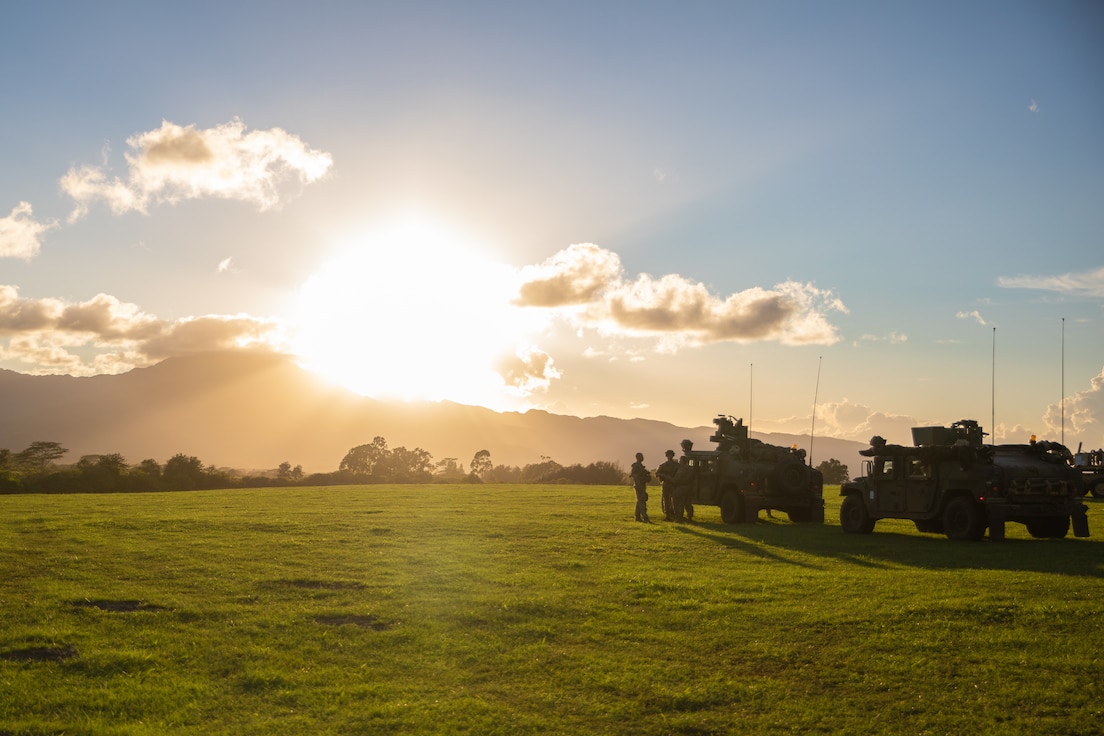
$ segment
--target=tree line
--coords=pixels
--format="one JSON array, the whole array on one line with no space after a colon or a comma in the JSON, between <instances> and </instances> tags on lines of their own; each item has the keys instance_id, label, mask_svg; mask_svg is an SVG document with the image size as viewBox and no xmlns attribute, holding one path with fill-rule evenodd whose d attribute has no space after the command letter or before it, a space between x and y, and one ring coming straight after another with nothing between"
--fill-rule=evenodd
<instances>
[{"instance_id":1,"label":"tree line","mask_svg":"<svg viewBox=\"0 0 1104 736\"><path fill-rule=\"evenodd\" d=\"M447 457L437 461L424 449L389 448L385 438L378 436L371 443L350 449L335 472L305 474L301 466L284 461L277 468L253 475L205 464L197 457L178 453L162 464L152 458L130 465L121 454L85 455L72 465L61 465L56 462L69 452L59 442L35 441L19 453L0 447L0 493L141 492L266 487L297 485L307 486L388 483L535 483L618 484L626 482L627 476L619 463L602 461L564 466L547 457L542 457L541 462L522 466L494 465L488 450L479 450L465 466L458 458Z\"/></svg>"}]
</instances>

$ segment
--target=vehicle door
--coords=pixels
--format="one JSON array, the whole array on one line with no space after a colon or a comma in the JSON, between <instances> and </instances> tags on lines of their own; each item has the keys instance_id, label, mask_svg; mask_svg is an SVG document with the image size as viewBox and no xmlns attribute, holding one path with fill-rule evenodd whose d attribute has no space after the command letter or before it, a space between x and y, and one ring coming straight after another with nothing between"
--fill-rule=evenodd
<instances>
[{"instance_id":1,"label":"vehicle door","mask_svg":"<svg viewBox=\"0 0 1104 736\"><path fill-rule=\"evenodd\" d=\"M912 513L923 513L933 509L936 497L936 485L932 463L929 459L918 456L907 456L905 460L904 468L906 472L904 480L905 511Z\"/></svg>"},{"instance_id":2,"label":"vehicle door","mask_svg":"<svg viewBox=\"0 0 1104 736\"><path fill-rule=\"evenodd\" d=\"M695 456L690 458L690 463L693 470L692 483L689 489L688 498L692 503L711 504L719 503L716 499L716 471L715 458L707 456Z\"/></svg>"},{"instance_id":3,"label":"vehicle door","mask_svg":"<svg viewBox=\"0 0 1104 736\"><path fill-rule=\"evenodd\" d=\"M881 457L874 462L874 480L875 490L874 507L878 512L885 513L900 512L903 508L903 502L900 484L898 477L900 463L896 457Z\"/></svg>"}]
</instances>

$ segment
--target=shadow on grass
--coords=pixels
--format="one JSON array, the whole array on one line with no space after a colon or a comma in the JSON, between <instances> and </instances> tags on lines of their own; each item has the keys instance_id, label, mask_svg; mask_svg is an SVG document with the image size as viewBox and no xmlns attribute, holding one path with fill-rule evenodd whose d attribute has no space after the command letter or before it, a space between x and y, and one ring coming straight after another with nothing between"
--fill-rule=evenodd
<instances>
[{"instance_id":1,"label":"shadow on grass","mask_svg":"<svg viewBox=\"0 0 1104 736\"><path fill-rule=\"evenodd\" d=\"M679 526L679 532L696 535L725 546L736 548L751 554L800 566L812 566L772 552L773 547L850 564L869 567L906 566L932 570L979 569L1051 573L1079 577L1104 578L1104 545L1097 541L1080 539L1007 539L1003 541L955 542L942 536L875 531L868 535L846 534L836 525L774 523L761 521L755 523L732 525L708 522Z\"/></svg>"}]
</instances>

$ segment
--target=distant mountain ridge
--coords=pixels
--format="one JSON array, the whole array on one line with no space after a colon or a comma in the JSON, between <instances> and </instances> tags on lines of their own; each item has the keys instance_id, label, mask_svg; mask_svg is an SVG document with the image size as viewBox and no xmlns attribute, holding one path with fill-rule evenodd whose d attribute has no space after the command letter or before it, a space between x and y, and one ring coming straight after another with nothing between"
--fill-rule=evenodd
<instances>
[{"instance_id":1,"label":"distant mountain ridge","mask_svg":"<svg viewBox=\"0 0 1104 736\"><path fill-rule=\"evenodd\" d=\"M369 399L328 383L283 357L242 353L215 353L168 359L156 365L122 374L85 377L28 375L0 369L0 447L17 451L38 440L59 442L71 451L61 462L70 464L86 454L120 453L132 464L150 457L162 463L177 452L198 457L204 464L248 470L272 469L285 460L310 472L333 471L349 449L383 435L391 447L419 447L431 453L435 461L454 456L464 468L478 450L489 450L493 463L522 466L549 457L564 465L619 460L626 469L637 451L644 452L649 466L660 463L664 449L676 449L683 437L707 447L712 425L687 428L656 420L565 416L537 410L499 413L485 408L445 402L396 403ZM817 437L815 462L833 457L848 465L855 476L861 443ZM777 445L808 447L808 436L752 433L757 438Z\"/></svg>"}]
</instances>

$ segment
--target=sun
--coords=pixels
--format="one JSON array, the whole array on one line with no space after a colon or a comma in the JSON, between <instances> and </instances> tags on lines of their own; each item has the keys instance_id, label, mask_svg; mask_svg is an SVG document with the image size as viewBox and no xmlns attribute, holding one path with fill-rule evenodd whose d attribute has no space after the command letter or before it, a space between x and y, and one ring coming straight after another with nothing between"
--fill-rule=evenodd
<instances>
[{"instance_id":1,"label":"sun","mask_svg":"<svg viewBox=\"0 0 1104 736\"><path fill-rule=\"evenodd\" d=\"M516 291L516 270L491 260L480 248L462 236L422 220L409 220L385 229L351 238L339 247L338 254L307 280L299 292L297 352L303 365L358 393L379 398L410 400L446 400L504 409L510 393L496 367L506 354L519 352L534 324L511 301Z\"/></svg>"}]
</instances>

